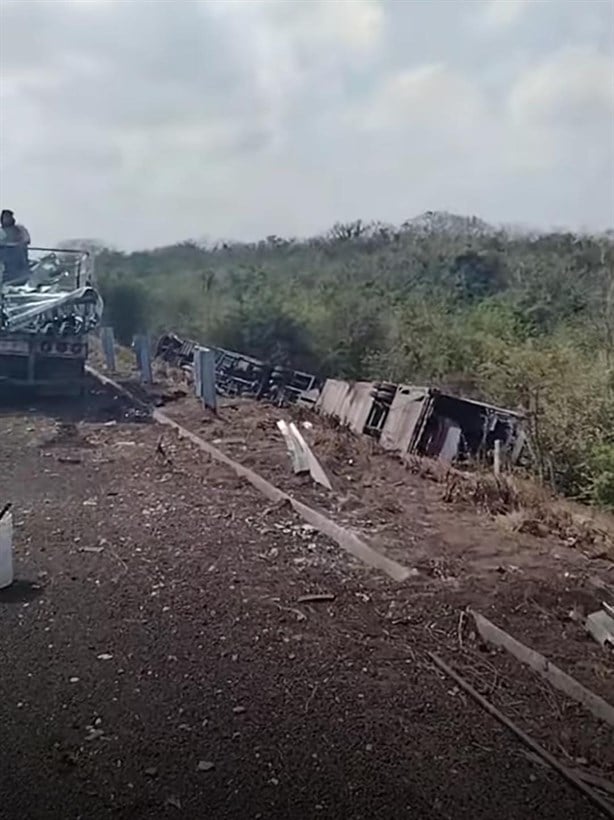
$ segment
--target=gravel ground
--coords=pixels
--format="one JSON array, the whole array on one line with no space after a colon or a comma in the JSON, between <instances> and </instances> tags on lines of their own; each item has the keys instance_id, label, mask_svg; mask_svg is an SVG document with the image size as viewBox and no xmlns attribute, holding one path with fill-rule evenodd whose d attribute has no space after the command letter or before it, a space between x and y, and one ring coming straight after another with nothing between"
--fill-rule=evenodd
<instances>
[{"instance_id":1,"label":"gravel ground","mask_svg":"<svg viewBox=\"0 0 614 820\"><path fill-rule=\"evenodd\" d=\"M599 816L582 797L544 768L530 763L515 740L429 665L423 650L447 646L448 626L424 631L442 612L421 579L403 590L354 562L283 509L271 509L251 487L168 433L143 421L120 401L103 393L89 395L80 420L74 405L3 411L0 422L0 499L14 502L17 583L0 594L0 629L2 740L0 747L0 817L39 818L354 818L590 818ZM335 599L317 603L300 600L311 593L328 593ZM391 615L398 597L402 602L404 623ZM406 606L415 592L414 621Z\"/></svg>"}]
</instances>

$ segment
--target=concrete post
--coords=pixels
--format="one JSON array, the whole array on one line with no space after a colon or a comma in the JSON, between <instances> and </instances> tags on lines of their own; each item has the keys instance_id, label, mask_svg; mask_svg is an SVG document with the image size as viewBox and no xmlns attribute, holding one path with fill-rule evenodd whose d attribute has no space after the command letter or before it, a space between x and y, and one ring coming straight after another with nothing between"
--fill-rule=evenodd
<instances>
[{"instance_id":1,"label":"concrete post","mask_svg":"<svg viewBox=\"0 0 614 820\"><path fill-rule=\"evenodd\" d=\"M107 370L112 373L116 373L115 343L113 328L109 326L105 326L101 328L101 342Z\"/></svg>"},{"instance_id":2,"label":"concrete post","mask_svg":"<svg viewBox=\"0 0 614 820\"><path fill-rule=\"evenodd\" d=\"M201 347L197 347L194 352L194 375L195 393L202 401L204 406L216 412L217 408L216 379L215 368L215 356L213 351L207 348Z\"/></svg>"},{"instance_id":3,"label":"concrete post","mask_svg":"<svg viewBox=\"0 0 614 820\"><path fill-rule=\"evenodd\" d=\"M133 344L135 351L137 366L139 370L142 384L150 384L153 382L151 361L149 337L146 335L135 335Z\"/></svg>"},{"instance_id":4,"label":"concrete post","mask_svg":"<svg viewBox=\"0 0 614 820\"><path fill-rule=\"evenodd\" d=\"M493 468L495 477L499 478L501 474L501 440L497 439L494 443L493 464Z\"/></svg>"}]
</instances>

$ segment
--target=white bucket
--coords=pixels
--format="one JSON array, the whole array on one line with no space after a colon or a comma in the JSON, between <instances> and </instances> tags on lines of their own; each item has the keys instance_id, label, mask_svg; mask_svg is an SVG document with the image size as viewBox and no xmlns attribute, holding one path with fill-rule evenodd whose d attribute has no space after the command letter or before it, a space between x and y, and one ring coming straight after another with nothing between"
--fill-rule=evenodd
<instances>
[{"instance_id":1,"label":"white bucket","mask_svg":"<svg viewBox=\"0 0 614 820\"><path fill-rule=\"evenodd\" d=\"M13 571L13 527L12 514L9 510L0 520L0 589L10 586L13 582L14 578Z\"/></svg>"}]
</instances>

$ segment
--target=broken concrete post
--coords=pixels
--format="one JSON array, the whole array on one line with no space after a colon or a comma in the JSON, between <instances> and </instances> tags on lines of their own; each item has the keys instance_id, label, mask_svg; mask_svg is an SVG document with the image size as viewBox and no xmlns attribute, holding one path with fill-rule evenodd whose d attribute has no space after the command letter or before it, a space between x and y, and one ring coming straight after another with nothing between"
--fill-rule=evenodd
<instances>
[{"instance_id":1,"label":"broken concrete post","mask_svg":"<svg viewBox=\"0 0 614 820\"><path fill-rule=\"evenodd\" d=\"M328 477L294 422L290 422L289 429L291 434L297 442L300 449L305 453L312 479L316 482L332 491L332 486Z\"/></svg>"},{"instance_id":2,"label":"broken concrete post","mask_svg":"<svg viewBox=\"0 0 614 820\"><path fill-rule=\"evenodd\" d=\"M216 412L217 408L216 378L215 369L215 356L213 351L204 347L197 347L194 352L194 356L193 367L195 392L198 398L202 400L204 406Z\"/></svg>"},{"instance_id":3,"label":"broken concrete post","mask_svg":"<svg viewBox=\"0 0 614 820\"><path fill-rule=\"evenodd\" d=\"M586 619L585 628L594 639L604 648L608 643L614 648L614 617L608 612L611 608L611 606L589 614Z\"/></svg>"},{"instance_id":4,"label":"broken concrete post","mask_svg":"<svg viewBox=\"0 0 614 820\"><path fill-rule=\"evenodd\" d=\"M497 439L494 443L493 462L493 468L495 477L499 478L501 474L501 440Z\"/></svg>"},{"instance_id":5,"label":"broken concrete post","mask_svg":"<svg viewBox=\"0 0 614 820\"><path fill-rule=\"evenodd\" d=\"M6 588L12 584L14 579L13 572L13 528L12 515L10 511L10 504L8 504L0 514L0 589Z\"/></svg>"},{"instance_id":6,"label":"broken concrete post","mask_svg":"<svg viewBox=\"0 0 614 820\"><path fill-rule=\"evenodd\" d=\"M140 375L141 382L144 384L150 384L153 382L149 339L147 335L138 335L134 337L133 346L135 352L137 365Z\"/></svg>"},{"instance_id":7,"label":"broken concrete post","mask_svg":"<svg viewBox=\"0 0 614 820\"><path fill-rule=\"evenodd\" d=\"M101 327L101 343L105 361L105 365L108 371L112 373L116 373L115 343L113 327L108 326Z\"/></svg>"},{"instance_id":8,"label":"broken concrete post","mask_svg":"<svg viewBox=\"0 0 614 820\"><path fill-rule=\"evenodd\" d=\"M295 474L303 474L309 472L309 463L307 454L299 445L296 439L293 435L287 423L283 419L277 420L277 426L283 437L292 462L293 470Z\"/></svg>"}]
</instances>

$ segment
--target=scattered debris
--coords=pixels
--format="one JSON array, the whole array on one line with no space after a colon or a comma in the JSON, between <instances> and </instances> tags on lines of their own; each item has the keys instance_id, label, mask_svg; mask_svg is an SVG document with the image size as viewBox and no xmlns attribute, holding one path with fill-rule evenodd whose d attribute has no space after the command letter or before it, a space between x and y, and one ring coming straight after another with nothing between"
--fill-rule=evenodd
<instances>
[{"instance_id":1,"label":"scattered debris","mask_svg":"<svg viewBox=\"0 0 614 820\"><path fill-rule=\"evenodd\" d=\"M113 659L113 655L109 653L102 653L97 656L97 660L106 661Z\"/></svg>"},{"instance_id":2,"label":"scattered debris","mask_svg":"<svg viewBox=\"0 0 614 820\"><path fill-rule=\"evenodd\" d=\"M614 646L614 618L610 613L613 609L607 605L604 605L604 609L591 613L586 617L585 628L598 643L603 647L607 644Z\"/></svg>"},{"instance_id":3,"label":"scattered debris","mask_svg":"<svg viewBox=\"0 0 614 820\"><path fill-rule=\"evenodd\" d=\"M243 706L235 706L233 709L233 713L238 714L242 714L246 712L246 708Z\"/></svg>"},{"instance_id":4,"label":"scattered debris","mask_svg":"<svg viewBox=\"0 0 614 820\"><path fill-rule=\"evenodd\" d=\"M197 766L197 770L201 772L209 772L215 768L215 764L210 761L200 760Z\"/></svg>"},{"instance_id":5,"label":"scattered debris","mask_svg":"<svg viewBox=\"0 0 614 820\"><path fill-rule=\"evenodd\" d=\"M150 778L155 779L158 775L158 771L157 767L152 766L145 769L145 775Z\"/></svg>"},{"instance_id":6,"label":"scattered debris","mask_svg":"<svg viewBox=\"0 0 614 820\"><path fill-rule=\"evenodd\" d=\"M310 473L313 480L331 491L332 486L325 472L294 422L288 424L284 419L277 420L277 426L284 438L288 452L291 457L294 473L299 474Z\"/></svg>"},{"instance_id":7,"label":"scattered debris","mask_svg":"<svg viewBox=\"0 0 614 820\"><path fill-rule=\"evenodd\" d=\"M102 545L97 547L80 547L77 552L86 553L98 554L103 552L104 548Z\"/></svg>"},{"instance_id":8,"label":"scattered debris","mask_svg":"<svg viewBox=\"0 0 614 820\"><path fill-rule=\"evenodd\" d=\"M299 447L305 454L310 474L313 480L328 489L332 491L332 486L328 477L299 430L293 421L289 426L290 431L293 437L297 442Z\"/></svg>"},{"instance_id":9,"label":"scattered debris","mask_svg":"<svg viewBox=\"0 0 614 820\"><path fill-rule=\"evenodd\" d=\"M181 811L182 805L181 800L177 797L173 796L169 796L165 801L165 805L176 809Z\"/></svg>"},{"instance_id":10,"label":"scattered debris","mask_svg":"<svg viewBox=\"0 0 614 820\"><path fill-rule=\"evenodd\" d=\"M249 396L258 399L266 398L279 405L296 402L301 400L308 404L313 404L319 394L319 380L311 374L268 363L234 351L208 346L214 355L216 393L226 397ZM162 335L158 341L154 357L179 368L189 375L194 376L196 351L201 346L196 341L182 339L174 333Z\"/></svg>"},{"instance_id":11,"label":"scattered debris","mask_svg":"<svg viewBox=\"0 0 614 820\"><path fill-rule=\"evenodd\" d=\"M308 457L306 451L302 448L291 430L291 426L281 419L277 421L277 426L283 437L291 460L294 473L298 475L304 474L310 472Z\"/></svg>"},{"instance_id":12,"label":"scattered debris","mask_svg":"<svg viewBox=\"0 0 614 820\"><path fill-rule=\"evenodd\" d=\"M253 470L237 462L179 423L159 410L154 410L153 419L176 430L180 436L189 440L197 447L217 461L226 464L240 477L245 479L270 500L275 503L288 501L296 513L302 517L304 521L332 539L345 550L368 565L380 570L399 583L420 574L415 568L409 569L377 551L348 529L338 524L321 513L279 489ZM89 368L92 375L121 392L122 388L113 381Z\"/></svg>"},{"instance_id":13,"label":"scattered debris","mask_svg":"<svg viewBox=\"0 0 614 820\"><path fill-rule=\"evenodd\" d=\"M306 603L310 602L314 603L321 602L327 602L334 601L336 597L335 594L329 593L318 593L316 594L310 594L299 597L297 603Z\"/></svg>"}]
</instances>

